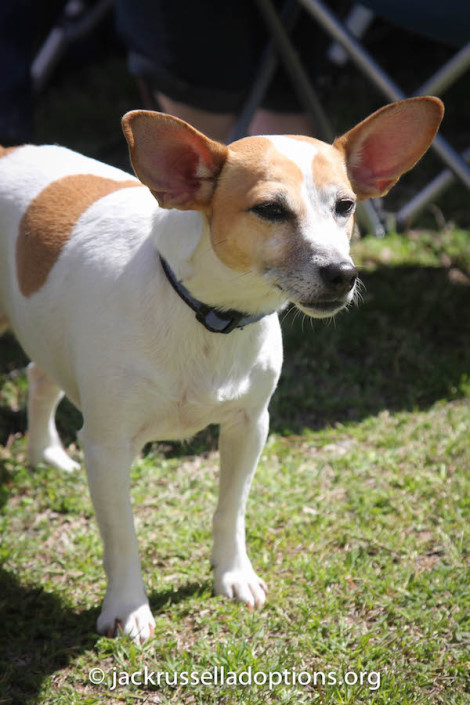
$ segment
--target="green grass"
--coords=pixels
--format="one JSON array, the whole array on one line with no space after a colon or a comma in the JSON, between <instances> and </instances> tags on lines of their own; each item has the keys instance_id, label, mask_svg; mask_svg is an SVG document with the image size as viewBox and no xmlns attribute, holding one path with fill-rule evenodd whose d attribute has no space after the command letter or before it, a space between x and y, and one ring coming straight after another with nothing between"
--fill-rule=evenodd
<instances>
[{"instance_id":1,"label":"green grass","mask_svg":"<svg viewBox=\"0 0 470 705\"><path fill-rule=\"evenodd\" d=\"M289 311L283 318L286 358L282 378L272 404L271 434L254 481L248 509L248 547L254 565L270 586L265 610L255 613L212 594L210 523L217 492L216 432L210 428L188 444L149 445L132 470L132 490L144 574L156 623L155 637L140 650L127 639L111 640L95 635L95 624L105 587L100 544L83 470L69 477L44 467L31 471L25 457L26 359L10 337L0 340L0 705L35 703L73 705L154 703L260 705L266 703L337 705L369 703L401 705L470 703L470 593L469 589L470 419L470 273L469 230L435 229L356 242L355 254L364 284L363 302L329 323L309 321ZM127 163L125 145L119 138L119 114L138 105L136 91L126 75L123 58L115 55L64 77L37 103L38 141L59 142L120 165ZM126 685L110 690L115 674L149 673L202 673L215 667L230 672L288 673L290 685L192 685ZM345 75L338 96L348 113L352 103L359 119L377 106L362 82ZM81 457L74 438L81 418L66 401L59 410L59 427L73 454ZM448 220L458 214L468 221L467 198L456 188L437 204ZM398 199L414 191L414 177L426 181L418 168L391 194ZM305 672L332 676L311 685L292 684L293 675ZM106 678L102 685L90 683L89 672L101 668ZM436 224L431 211L422 222Z\"/></svg>"},{"instance_id":2,"label":"green grass","mask_svg":"<svg viewBox=\"0 0 470 705\"><path fill-rule=\"evenodd\" d=\"M450 229L446 232L388 236L383 242L366 238L355 245L365 284L364 302L328 324L284 316L286 359L283 377L272 405L272 432L258 468L248 508L248 543L252 561L270 586L266 608L258 614L213 595L209 564L211 516L217 496L217 456L213 428L187 445L150 446L133 468L133 497L144 573L157 626L154 638L140 650L127 639L111 640L95 635L94 627L104 589L100 544L83 472L64 476L44 467L31 471L25 463L24 417L25 377L7 362L23 362L10 339L0 342L2 366L0 401L4 447L0 458L2 485L0 600L0 703L296 703L470 703L470 636L469 545L470 482L469 337L468 233ZM246 678L290 679L275 685L166 685L175 675L217 669ZM65 404L59 419L70 440L79 420ZM131 674L143 674L146 667L154 682L141 686L125 682ZM87 677L92 668L102 669L106 683L94 686ZM303 681L316 672L316 686L292 684L293 673ZM112 691L113 678L122 679Z\"/></svg>"}]
</instances>

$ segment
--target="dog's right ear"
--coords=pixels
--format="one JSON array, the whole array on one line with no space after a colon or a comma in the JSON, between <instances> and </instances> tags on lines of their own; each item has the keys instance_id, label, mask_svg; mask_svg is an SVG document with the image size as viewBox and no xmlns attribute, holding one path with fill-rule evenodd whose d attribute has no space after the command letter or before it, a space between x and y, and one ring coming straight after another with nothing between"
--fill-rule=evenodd
<instances>
[{"instance_id":1,"label":"dog's right ear","mask_svg":"<svg viewBox=\"0 0 470 705\"><path fill-rule=\"evenodd\" d=\"M226 146L210 139L182 120L165 114L142 110L135 110L125 114L122 120L122 128L128 143L132 165L137 176L149 188L161 207L170 208L203 210L209 205L215 186L217 178L227 158L228 150Z\"/></svg>"}]
</instances>

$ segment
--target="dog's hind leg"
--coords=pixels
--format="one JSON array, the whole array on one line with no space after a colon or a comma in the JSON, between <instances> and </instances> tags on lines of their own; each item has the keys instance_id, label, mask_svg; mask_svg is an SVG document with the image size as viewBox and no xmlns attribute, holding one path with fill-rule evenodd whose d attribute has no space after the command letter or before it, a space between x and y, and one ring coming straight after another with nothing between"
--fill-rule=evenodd
<instances>
[{"instance_id":1,"label":"dog's hind leg","mask_svg":"<svg viewBox=\"0 0 470 705\"><path fill-rule=\"evenodd\" d=\"M58 405L63 396L63 392L48 376L42 369L33 362L28 365L27 371L29 384L28 409L28 458L32 465L43 462L63 471L71 472L81 467L68 456L61 443L55 424L55 413Z\"/></svg>"}]
</instances>

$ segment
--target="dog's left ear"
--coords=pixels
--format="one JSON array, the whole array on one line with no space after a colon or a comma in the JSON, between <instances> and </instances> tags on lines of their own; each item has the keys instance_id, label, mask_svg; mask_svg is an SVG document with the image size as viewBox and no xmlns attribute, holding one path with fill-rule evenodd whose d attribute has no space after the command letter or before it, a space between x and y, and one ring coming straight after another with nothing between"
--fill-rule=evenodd
<instances>
[{"instance_id":1,"label":"dog's left ear","mask_svg":"<svg viewBox=\"0 0 470 705\"><path fill-rule=\"evenodd\" d=\"M212 197L217 177L221 170L227 157L228 149L223 145L210 139L182 120L165 114L142 110L135 110L125 114L122 120L122 127L129 146L131 161L136 174L143 184L148 186L160 205L165 208L192 209L200 210L207 207Z\"/></svg>"},{"instance_id":2,"label":"dog's left ear","mask_svg":"<svg viewBox=\"0 0 470 705\"><path fill-rule=\"evenodd\" d=\"M385 195L395 184L403 173L411 169L428 149L438 129L444 113L443 103L436 97L414 97L388 105L377 111L341 137L336 139L332 145L344 153L350 180L359 200L363 200Z\"/></svg>"}]
</instances>

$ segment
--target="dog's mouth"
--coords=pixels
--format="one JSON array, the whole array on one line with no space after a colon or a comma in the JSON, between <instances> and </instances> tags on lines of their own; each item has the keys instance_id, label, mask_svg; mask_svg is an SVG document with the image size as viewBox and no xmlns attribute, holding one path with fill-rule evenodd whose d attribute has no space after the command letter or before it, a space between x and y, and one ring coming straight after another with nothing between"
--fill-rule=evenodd
<instances>
[{"instance_id":1,"label":"dog's mouth","mask_svg":"<svg viewBox=\"0 0 470 705\"><path fill-rule=\"evenodd\" d=\"M293 302L295 306L304 313L315 318L324 318L333 316L349 304L349 298L340 298L342 299L324 300L325 301Z\"/></svg>"},{"instance_id":2,"label":"dog's mouth","mask_svg":"<svg viewBox=\"0 0 470 705\"><path fill-rule=\"evenodd\" d=\"M275 288L284 294L289 302L306 315L313 318L330 318L353 302L356 298L358 280L355 268L353 278L352 274L347 281L344 276L342 281L331 280L328 286L319 284L314 281L306 284L301 276L296 278L301 280L296 282L294 277L287 278L279 270L274 273L278 275L273 283ZM340 271L338 277L344 272ZM327 272L325 276L331 274ZM294 282L289 281L294 278Z\"/></svg>"}]
</instances>

